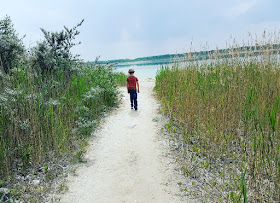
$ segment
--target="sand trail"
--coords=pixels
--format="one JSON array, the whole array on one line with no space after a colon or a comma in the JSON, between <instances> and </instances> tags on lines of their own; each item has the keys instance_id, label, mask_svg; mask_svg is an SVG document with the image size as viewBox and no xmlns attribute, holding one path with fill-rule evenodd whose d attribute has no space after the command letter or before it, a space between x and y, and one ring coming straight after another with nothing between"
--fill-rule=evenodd
<instances>
[{"instance_id":1,"label":"sand trail","mask_svg":"<svg viewBox=\"0 0 280 203\"><path fill-rule=\"evenodd\" d=\"M61 202L72 202L95 203L110 202L114 203L123 202L141 202L145 203L156 202L186 202L181 196L173 172L174 162L168 161L165 156L167 148L162 147L159 132L160 125L157 121L160 116L158 113L159 105L153 97L154 80L150 80L140 81L140 94L138 94L139 111L130 110L129 96L125 88L121 88L123 96L122 102L119 108L106 118L100 129L95 133L95 137L91 140L89 148L85 157L88 162L77 170L78 176L70 177L68 183L69 191L61 197Z\"/></svg>"}]
</instances>

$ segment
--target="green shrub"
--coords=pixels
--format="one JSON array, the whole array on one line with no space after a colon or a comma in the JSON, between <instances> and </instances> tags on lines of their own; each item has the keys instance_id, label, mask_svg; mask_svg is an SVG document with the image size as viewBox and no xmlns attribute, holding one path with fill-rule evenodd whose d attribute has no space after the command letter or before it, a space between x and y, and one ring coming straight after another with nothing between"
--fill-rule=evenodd
<instances>
[{"instance_id":1,"label":"green shrub","mask_svg":"<svg viewBox=\"0 0 280 203\"><path fill-rule=\"evenodd\" d=\"M83 21L73 28L69 29L65 27L65 30L60 32L48 32L43 29L45 40L37 44L34 48L30 57L19 60L21 46L13 28L10 18L6 17L4 20L0 21L0 52L5 72L0 69L0 180L13 174L12 170L19 170L23 173L27 172L29 168L37 166L42 166L45 160L50 159L54 154L58 155L65 154L78 154L74 151L81 151L81 145L85 145L87 137L93 132L105 112L109 110L118 103L117 76L109 67L97 66L96 63L92 64L80 62L76 56L72 55L71 48L76 45L73 41L78 34L77 28L81 25ZM12 48L16 54L12 56L8 55L4 49L3 53L3 39L8 39L7 43L11 47L10 38L16 46ZM18 65L12 68L13 63Z\"/></svg>"},{"instance_id":2,"label":"green shrub","mask_svg":"<svg viewBox=\"0 0 280 203\"><path fill-rule=\"evenodd\" d=\"M80 33L77 29L81 26L84 20L82 21L69 30L66 26L63 31L57 32L49 32L42 28L41 29L44 35L45 39L37 44L37 46L33 47L32 52L33 57L32 57L34 65L37 65L44 78L49 74L50 75L54 74L58 72L62 72L68 78L72 72L72 67L78 59L78 55L74 56L71 52L71 48L80 43L74 43L76 36Z\"/></svg>"},{"instance_id":3,"label":"green shrub","mask_svg":"<svg viewBox=\"0 0 280 203\"><path fill-rule=\"evenodd\" d=\"M0 19L0 68L2 67L5 73L8 73L10 69L16 66L19 60L23 55L24 51L24 47L22 43L22 41L18 36L15 30L12 22L10 17L9 16L5 16L1 21Z\"/></svg>"}]
</instances>

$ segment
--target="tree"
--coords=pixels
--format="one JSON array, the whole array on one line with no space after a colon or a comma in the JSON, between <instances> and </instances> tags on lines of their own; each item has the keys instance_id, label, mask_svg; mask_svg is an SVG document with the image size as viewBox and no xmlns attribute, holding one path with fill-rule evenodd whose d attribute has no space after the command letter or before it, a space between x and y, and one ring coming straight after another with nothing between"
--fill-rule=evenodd
<instances>
[{"instance_id":1,"label":"tree","mask_svg":"<svg viewBox=\"0 0 280 203\"><path fill-rule=\"evenodd\" d=\"M70 29L64 26L64 30L57 32L49 32L42 28L41 29L44 35L44 40L38 43L36 47L35 46L33 50L35 57L35 62L39 67L44 77L48 73L54 73L59 70L69 75L71 70L71 66L73 62L77 61L78 57L77 55L74 56L71 52L71 48L76 45L81 43L74 43L75 38L80 32L77 30L79 26L81 26L84 20L83 20L74 27Z\"/></svg>"},{"instance_id":2,"label":"tree","mask_svg":"<svg viewBox=\"0 0 280 203\"><path fill-rule=\"evenodd\" d=\"M5 72L8 73L11 68L16 65L16 64L21 56L23 55L24 51L24 47L21 39L18 38L18 35L15 30L11 19L9 16L5 16L1 21L0 19L0 66L2 66Z\"/></svg>"}]
</instances>

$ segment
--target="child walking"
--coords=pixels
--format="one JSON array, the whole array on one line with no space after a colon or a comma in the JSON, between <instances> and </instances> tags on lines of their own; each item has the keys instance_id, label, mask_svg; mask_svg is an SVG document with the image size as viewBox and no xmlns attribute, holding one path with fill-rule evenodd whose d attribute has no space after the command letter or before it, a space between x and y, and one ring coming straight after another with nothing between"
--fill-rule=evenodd
<instances>
[{"instance_id":1,"label":"child walking","mask_svg":"<svg viewBox=\"0 0 280 203\"><path fill-rule=\"evenodd\" d=\"M137 92L140 93L139 90L139 85L138 78L134 76L134 71L135 73L134 69L129 69L128 73L130 74L127 78L127 90L130 95L131 107L132 110L133 108L133 106L136 111L137 111L138 107L137 109Z\"/></svg>"}]
</instances>

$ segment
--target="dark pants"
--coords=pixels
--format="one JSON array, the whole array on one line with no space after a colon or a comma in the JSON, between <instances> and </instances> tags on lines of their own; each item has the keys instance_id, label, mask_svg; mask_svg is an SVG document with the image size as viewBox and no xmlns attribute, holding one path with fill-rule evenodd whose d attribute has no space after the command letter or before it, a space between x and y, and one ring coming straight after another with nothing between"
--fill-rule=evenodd
<instances>
[{"instance_id":1,"label":"dark pants","mask_svg":"<svg viewBox=\"0 0 280 203\"><path fill-rule=\"evenodd\" d=\"M137 90L135 89L129 89L128 91L130 94L131 107L134 107L135 110L137 110Z\"/></svg>"}]
</instances>

